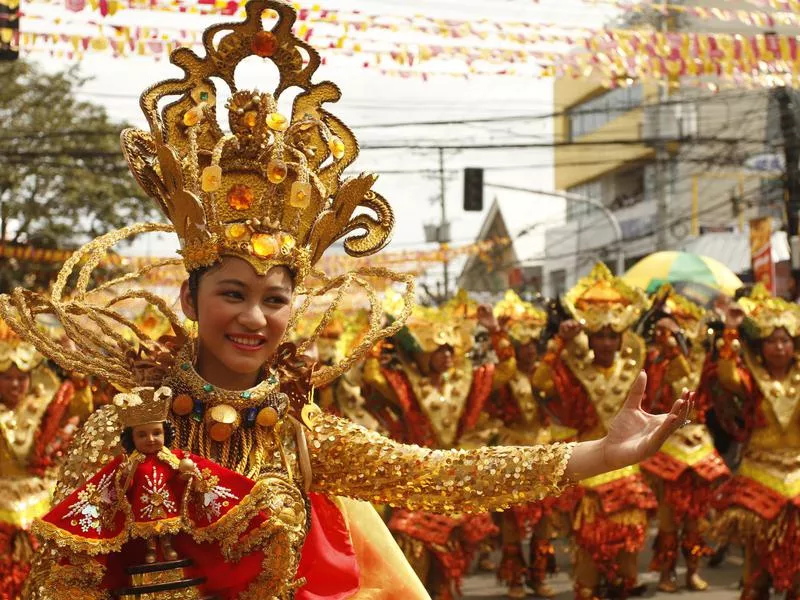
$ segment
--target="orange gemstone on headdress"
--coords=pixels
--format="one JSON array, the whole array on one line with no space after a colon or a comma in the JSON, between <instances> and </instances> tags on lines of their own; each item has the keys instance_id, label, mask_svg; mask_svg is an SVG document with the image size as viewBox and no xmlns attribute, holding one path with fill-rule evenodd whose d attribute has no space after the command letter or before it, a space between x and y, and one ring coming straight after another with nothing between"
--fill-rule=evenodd
<instances>
[{"instance_id":1,"label":"orange gemstone on headdress","mask_svg":"<svg viewBox=\"0 0 800 600\"><path fill-rule=\"evenodd\" d=\"M244 116L244 121L247 127L251 128L255 127L257 118L257 111L248 111Z\"/></svg>"},{"instance_id":2,"label":"orange gemstone on headdress","mask_svg":"<svg viewBox=\"0 0 800 600\"><path fill-rule=\"evenodd\" d=\"M342 140L337 137L333 137L328 141L328 146L335 159L340 159L344 156L345 150L345 146Z\"/></svg>"},{"instance_id":3,"label":"orange gemstone on headdress","mask_svg":"<svg viewBox=\"0 0 800 600\"><path fill-rule=\"evenodd\" d=\"M220 165L212 165L205 168L202 173L201 180L201 187L204 192L213 192L218 190L221 184L222 171Z\"/></svg>"},{"instance_id":4,"label":"orange gemstone on headdress","mask_svg":"<svg viewBox=\"0 0 800 600\"><path fill-rule=\"evenodd\" d=\"M311 197L311 187L310 183L304 183L299 181L295 181L292 186L289 203L292 207L301 209L305 208L309 205Z\"/></svg>"},{"instance_id":5,"label":"orange gemstone on headdress","mask_svg":"<svg viewBox=\"0 0 800 600\"><path fill-rule=\"evenodd\" d=\"M241 184L232 186L227 195L227 200L230 207L236 210L247 210L252 206L254 199L254 194L252 189L248 186Z\"/></svg>"},{"instance_id":6,"label":"orange gemstone on headdress","mask_svg":"<svg viewBox=\"0 0 800 600\"><path fill-rule=\"evenodd\" d=\"M199 106L195 106L186 112L183 117L183 124L189 127L196 125L200 122L202 115L202 108Z\"/></svg>"},{"instance_id":7,"label":"orange gemstone on headdress","mask_svg":"<svg viewBox=\"0 0 800 600\"><path fill-rule=\"evenodd\" d=\"M273 55L278 46L277 39L271 32L263 31L259 31L254 36L250 47L255 55L266 58Z\"/></svg>"},{"instance_id":8,"label":"orange gemstone on headdress","mask_svg":"<svg viewBox=\"0 0 800 600\"><path fill-rule=\"evenodd\" d=\"M239 240L245 237L247 230L246 226L241 223L231 223L226 228L226 237L233 240Z\"/></svg>"},{"instance_id":9,"label":"orange gemstone on headdress","mask_svg":"<svg viewBox=\"0 0 800 600\"><path fill-rule=\"evenodd\" d=\"M283 115L276 112L268 114L266 121L268 126L275 131L283 132L287 130L289 125L288 119Z\"/></svg>"},{"instance_id":10,"label":"orange gemstone on headdress","mask_svg":"<svg viewBox=\"0 0 800 600\"><path fill-rule=\"evenodd\" d=\"M267 175L270 182L274 184L278 184L285 180L288 173L287 165L282 160L274 159L269 162L267 168Z\"/></svg>"},{"instance_id":11,"label":"orange gemstone on headdress","mask_svg":"<svg viewBox=\"0 0 800 600\"><path fill-rule=\"evenodd\" d=\"M264 233L260 233L252 236L251 240L253 251L257 256L266 258L274 255L278 253L280 249L278 243L272 235Z\"/></svg>"}]
</instances>

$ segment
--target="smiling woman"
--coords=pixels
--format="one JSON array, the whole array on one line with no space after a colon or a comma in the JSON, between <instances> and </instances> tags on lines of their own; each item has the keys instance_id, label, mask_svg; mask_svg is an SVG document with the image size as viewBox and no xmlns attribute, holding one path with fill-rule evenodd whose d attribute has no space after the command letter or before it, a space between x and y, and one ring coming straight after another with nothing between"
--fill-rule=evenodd
<instances>
[{"instance_id":1,"label":"smiling woman","mask_svg":"<svg viewBox=\"0 0 800 600\"><path fill-rule=\"evenodd\" d=\"M166 302L141 290L120 291L110 301L88 289L91 271L112 244L136 232L170 230L161 224L136 225L96 239L67 260L49 297L22 290L0 298L0 311L14 328L64 367L98 375L124 390L138 389L145 398L164 387L171 392L166 418L175 429L174 447L188 450L213 473L212 463L252 482L259 495L240 504L259 513L259 523L237 517L218 519L213 534L192 529L183 533L210 542L198 545L175 539L175 551L186 559L181 577L200 586L202 594L220 598L339 599L351 597L420 598L427 596L368 502L442 513L496 510L559 493L569 481L632 464L653 453L685 418L689 398L679 399L671 413L653 417L640 409L645 377L639 377L606 438L580 444L452 450L436 450L397 443L318 409L309 399L311 390L346 371L380 338L395 334L409 314L414 293L413 278L369 266L331 280L312 268L327 248L339 239L350 256L363 257L379 251L387 242L395 219L387 202L371 188L376 178L367 174L342 181L341 174L355 160L359 148L351 131L323 107L341 94L333 83L310 81L321 59L307 43L291 34L296 15L290 5L278 0L251 0L245 22L213 26L206 32L203 58L182 47L170 57L185 76L151 86L140 99L150 131L123 131L123 148L135 177L161 208L180 240L182 261L191 278L180 289L184 313L197 322L197 336L190 334ZM40 599L125 597L126 569L138 582L145 548L135 540L119 548L58 534L46 540L29 584L28 598ZM372 308L367 334L341 363L312 370L297 354L305 350L283 342L298 316L315 299L329 293L335 297L306 346L328 325L341 299L354 285L365 289ZM120 416L113 410L99 410L81 431L60 473L55 499L62 501L119 452ZM120 301L134 297L148 300L170 320L177 336L153 341L116 309ZM235 66L254 54L274 63L281 77L273 93L236 89ZM381 302L366 280L376 276L405 285L404 304L394 323L382 328ZM75 347L51 343L36 327L37 314L55 313ZM218 121L215 82L225 82L233 92L227 104L229 135ZM277 99L287 87L299 87L290 118L279 113ZM92 515L113 495L88 494ZM126 276L102 286L106 291L133 278ZM112 520L99 519L100 538ZM295 311L295 296L306 296Z\"/></svg>"}]
</instances>

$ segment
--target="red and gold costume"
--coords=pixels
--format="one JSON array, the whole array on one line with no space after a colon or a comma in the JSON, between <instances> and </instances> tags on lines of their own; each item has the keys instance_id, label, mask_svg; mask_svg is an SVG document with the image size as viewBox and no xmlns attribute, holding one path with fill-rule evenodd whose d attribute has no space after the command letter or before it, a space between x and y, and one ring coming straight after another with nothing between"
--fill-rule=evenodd
<instances>
[{"instance_id":1,"label":"red and gold costume","mask_svg":"<svg viewBox=\"0 0 800 600\"><path fill-rule=\"evenodd\" d=\"M547 319L546 313L529 303L523 301L510 289L494 309L495 317L501 322L501 329L491 334L491 342L498 359L494 374L492 395L486 406L486 412L490 425L492 443L496 445L523 445L544 444L573 437L575 431L552 424L537 402L531 382L538 361L535 357L523 371L517 353L527 351L533 354ZM575 495L568 492L559 497L517 506L494 517L500 522L502 556L497 578L509 585L509 597L524 597L524 584L529 583L537 596L550 596L553 592L544 584L548 569L554 561L554 549L550 538L555 528L551 516L569 514L574 508ZM531 535L529 558L524 557L523 542Z\"/></svg>"},{"instance_id":2,"label":"red and gold costume","mask_svg":"<svg viewBox=\"0 0 800 600\"><path fill-rule=\"evenodd\" d=\"M19 597L36 543L28 531L32 521L48 510L52 491L55 484L56 468L78 422L78 416L73 415L75 390L71 380L60 384L55 374L43 362L43 358L32 345L22 341L0 320L0 374L14 367L31 378L27 395L14 407L9 407L4 399L0 398L0 595L3 600L13 600Z\"/></svg>"},{"instance_id":3,"label":"red and gold costume","mask_svg":"<svg viewBox=\"0 0 800 600\"><path fill-rule=\"evenodd\" d=\"M175 49L170 58L184 75L149 86L140 99L149 131L129 129L122 133L123 151L138 182L158 204L170 223L138 224L98 237L69 257L48 294L20 290L0 297L0 312L12 328L64 368L102 378L124 392L139 387L168 387L173 393L169 421L177 431L174 445L257 482L268 492L269 519L250 547L255 551L228 569L224 561L208 562L198 591L226 600L234 598L318 599L373 598L382 593L410 599L426 596L369 502L388 504L405 510L447 514L484 513L561 492L572 449L570 444L454 450L460 428L469 426L491 388L491 367L477 380L469 370L459 368L446 383L448 394L429 388L423 376L407 380L408 415L448 414L451 406L461 412L443 418L412 422L415 442L443 436L436 448L398 443L306 403L312 387L324 385L352 367L379 339L397 334L411 309L414 293L413 278L369 265L330 279L313 267L326 249L339 239L350 256L361 257L377 252L388 242L394 220L389 203L372 189L375 176L340 177L359 154L354 134L327 109L341 94L333 82L312 80L321 59L314 49L291 32L297 16L291 6L278 0L250 0L244 21L211 26L204 34L201 56L186 48ZM292 272L295 292L306 297L291 315L289 331L312 301L329 293L335 298L313 334L297 348L282 343L249 390L228 390L217 387L195 370L198 343L165 301L133 285L137 277L166 263L181 263L192 273L230 257L246 261L259 276L280 265ZM37 553L25 591L31 600L108 599L103 579L110 574L74 552L63 552L49 540ZM94 412L74 441L60 471L54 497L59 503L120 452L121 422L109 406ZM350 287L365 288L372 308L368 332L344 361L310 370L299 358L327 323ZM103 295L91 286L93 270L113 244L135 233L174 230L181 244L181 257L147 266L102 284ZM118 304L133 296L147 301L169 319L176 336L153 341L122 312ZM237 89L234 76L240 63L257 56L274 64L280 80L272 92ZM380 303L368 279L375 276L404 286L404 308L393 323L383 326ZM45 313L57 317L74 346L60 344L40 334L36 319ZM218 84L230 90L226 125L217 121ZM279 113L278 100L286 89L297 90L289 117Z\"/></svg>"},{"instance_id":4,"label":"red and gold costume","mask_svg":"<svg viewBox=\"0 0 800 600\"><path fill-rule=\"evenodd\" d=\"M371 356L364 365L364 383L371 394L381 394L385 404L391 405L392 419L384 421L395 440L434 449L458 448L479 423L491 391L494 365L488 363L475 368L464 354L471 341L474 321L465 318L454 301L440 308L416 307L405 331L406 352L398 358L402 366L382 364L379 356ZM458 593L462 579L483 542L498 532L489 515L435 514L425 511L398 509L393 511L388 524L412 565L435 597L448 598ZM434 382L431 371L431 357L440 347L449 347L454 353L455 366ZM402 346L404 342L396 339L396 346Z\"/></svg>"},{"instance_id":5,"label":"red and gold costume","mask_svg":"<svg viewBox=\"0 0 800 600\"><path fill-rule=\"evenodd\" d=\"M721 512L713 528L720 538L739 541L745 545L745 564L743 598L768 598L770 583L775 589L787 591L790 597L797 597L800 577L800 364L794 359L788 372L782 379L774 379L767 370L758 347L762 340L781 327L796 341L800 333L800 307L773 296L759 283L748 296L737 302L746 314L745 322L738 330L726 328L717 344L718 356L706 366L700 390L702 403L713 402L729 431L744 444L743 458L736 475L721 488L717 507Z\"/></svg>"},{"instance_id":6,"label":"red and gold costume","mask_svg":"<svg viewBox=\"0 0 800 600\"><path fill-rule=\"evenodd\" d=\"M534 374L534 387L546 400L548 410L564 425L575 428L581 441L599 439L606 434L608 425L622 407L633 383L645 363L645 343L630 328L639 318L646 303L644 295L613 276L604 264L598 264L590 275L580 281L564 298L565 307L583 326L585 332L592 333L608 328L623 335L621 345L610 369L595 366L586 335L582 333L566 344L558 335L550 342L548 351ZM575 513L573 535L579 550L576 566L576 597L587 598L597 594L601 576L624 595L635 589L637 576L636 555L644 545L648 513L657 507L656 498L644 481L637 465L580 481L583 494Z\"/></svg>"},{"instance_id":7,"label":"red and gold costume","mask_svg":"<svg viewBox=\"0 0 800 600\"><path fill-rule=\"evenodd\" d=\"M659 531L651 569L661 573L660 587L666 591L676 591L675 571L680 547L687 564L687 586L693 589L704 589L708 586L697 574L701 557L712 553L703 538L702 532L707 526L707 517L717 485L731 474L715 449L712 438L704 423L702 408L698 404L689 416L692 422L678 430L663 446L657 454L641 463L641 468L656 480L660 496L659 515ZM703 309L671 290L665 290L665 319L678 328L686 341L684 351L666 322L654 326L653 342L648 351L646 366L648 383L643 404L646 410L656 413L668 413L684 389L694 390L698 387L707 352L704 342L707 330Z\"/></svg>"}]
</instances>

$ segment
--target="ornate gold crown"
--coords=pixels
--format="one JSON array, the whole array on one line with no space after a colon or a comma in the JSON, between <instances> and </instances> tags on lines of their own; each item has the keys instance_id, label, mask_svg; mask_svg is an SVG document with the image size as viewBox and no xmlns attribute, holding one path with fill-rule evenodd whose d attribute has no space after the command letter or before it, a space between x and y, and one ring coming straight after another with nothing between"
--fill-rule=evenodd
<instances>
[{"instance_id":1,"label":"ornate gold crown","mask_svg":"<svg viewBox=\"0 0 800 600\"><path fill-rule=\"evenodd\" d=\"M357 140L346 126L321 106L339 100L341 92L333 82L310 82L321 61L315 50L291 32L297 15L288 4L275 0L252 0L246 4L246 21L212 26L203 34L204 58L185 47L172 52L170 60L184 71L183 78L164 81L144 91L140 103L151 131L129 129L122 132L122 147L132 172L146 193L155 199L179 236L186 270L211 265L225 255L244 257L261 275L278 263L296 270L301 282L329 245L353 232L344 242L344 251L353 256L366 256L379 250L388 242L394 220L389 204L370 188L377 177L368 174L342 181L339 176L358 156ZM234 77L237 66L251 55L261 57L276 66L280 80L272 93L237 89ZM212 78L217 78L229 86L232 94L227 103L229 134L217 122L217 91ZM300 89L289 116L279 113L277 101L289 87ZM272 30L263 30L262 16L278 17ZM352 215L357 208L373 209L377 219L366 214ZM172 101L163 106L163 99L171 97Z\"/></svg>"},{"instance_id":2,"label":"ornate gold crown","mask_svg":"<svg viewBox=\"0 0 800 600\"><path fill-rule=\"evenodd\" d=\"M581 322L589 332L595 332L610 326L615 332L621 332L632 326L640 317L647 304L647 299L644 292L629 286L619 278L614 276L605 264L597 263L589 275L583 278L570 290L565 294L564 303L568 311Z\"/></svg>"},{"instance_id":3,"label":"ornate gold crown","mask_svg":"<svg viewBox=\"0 0 800 600\"><path fill-rule=\"evenodd\" d=\"M460 302L451 302L439 307L433 307L415 306L406 324L407 329L424 353L431 353L441 346L451 346L455 352L460 354L469 350L472 346L476 321L463 315L464 304Z\"/></svg>"},{"instance_id":4,"label":"ornate gold crown","mask_svg":"<svg viewBox=\"0 0 800 600\"><path fill-rule=\"evenodd\" d=\"M665 309L681 328L686 335L693 339L705 331L704 320L707 312L701 307L682 295L675 291L669 284L665 284L668 288L668 294L665 305Z\"/></svg>"},{"instance_id":5,"label":"ornate gold crown","mask_svg":"<svg viewBox=\"0 0 800 600\"><path fill-rule=\"evenodd\" d=\"M792 302L787 301L779 297L772 296L763 284L757 283L749 295L738 300L738 304L742 307L748 317L758 328L757 334L759 338L769 337L776 329L783 328L793 337L800 336L800 306Z\"/></svg>"},{"instance_id":6,"label":"ornate gold crown","mask_svg":"<svg viewBox=\"0 0 800 600\"><path fill-rule=\"evenodd\" d=\"M509 319L508 330L510 337L523 345L539 338L547 321L547 313L528 302L523 301L513 290L507 290L503 299L495 305L493 312L497 318L505 317Z\"/></svg>"},{"instance_id":7,"label":"ornate gold crown","mask_svg":"<svg viewBox=\"0 0 800 600\"><path fill-rule=\"evenodd\" d=\"M123 427L133 427L150 423L166 421L169 415L171 392L170 388L163 386L157 389L150 387L139 387L132 389L130 393L119 393L114 396L113 403Z\"/></svg>"},{"instance_id":8,"label":"ornate gold crown","mask_svg":"<svg viewBox=\"0 0 800 600\"><path fill-rule=\"evenodd\" d=\"M36 351L34 346L21 340L11 328L0 318L0 373L10 369L12 365L24 372L29 372L38 366L42 361L44 357Z\"/></svg>"}]
</instances>

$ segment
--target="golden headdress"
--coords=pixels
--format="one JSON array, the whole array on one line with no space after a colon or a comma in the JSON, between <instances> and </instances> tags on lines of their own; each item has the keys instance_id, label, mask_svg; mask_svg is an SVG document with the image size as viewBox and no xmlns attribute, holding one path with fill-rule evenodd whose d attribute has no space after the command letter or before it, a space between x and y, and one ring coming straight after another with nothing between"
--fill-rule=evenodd
<instances>
[{"instance_id":1,"label":"golden headdress","mask_svg":"<svg viewBox=\"0 0 800 600\"><path fill-rule=\"evenodd\" d=\"M340 89L331 82L312 83L312 78L321 61L316 51L291 32L297 15L291 6L279 0L250 0L244 22L214 25L204 32L202 58L186 47L173 51L169 60L183 71L183 77L158 83L144 91L140 100L150 131L127 129L122 134L122 149L138 182L159 205L171 224L138 224L103 235L76 251L64 264L49 296L18 289L9 296L0 295L0 312L12 328L65 368L99 376L125 390L142 384L140 364L149 357L175 356L175 350L151 338L118 309L121 301L142 297L169 320L180 344L192 335L165 301L141 289L117 290L153 270L182 263L189 271L212 264L227 255L245 259L261 274L274 265L285 265L295 273L296 295L306 297L292 315L287 333L315 300L329 294L334 297L315 330L297 350L301 353L329 323L336 307L353 287L364 288L370 307L369 331L342 362L314 371L312 383L322 385L350 368L378 339L394 334L411 311L414 295L414 278L379 267L365 267L331 279L312 268L327 247L342 238L345 252L358 258L378 251L388 242L394 219L387 202L371 189L376 176L366 174L342 181L341 174L356 158L359 146L349 129L322 106L340 99ZM174 231L180 239L182 258L162 260L91 289L89 284L94 269L113 245L133 234ZM271 93L237 89L234 77L237 67L249 57L260 57L274 65L280 79ZM404 306L393 324L382 328L382 305L368 279L378 277L404 285ZM36 330L37 314L54 313L76 347L66 349ZM230 133L225 132L217 119L217 83L228 85L231 95L226 104ZM282 95L288 88L299 89L288 117L277 109ZM275 23L265 30L264 20Z\"/></svg>"},{"instance_id":2,"label":"golden headdress","mask_svg":"<svg viewBox=\"0 0 800 600\"><path fill-rule=\"evenodd\" d=\"M476 320L468 315L472 300L464 292L438 308L416 305L406 323L406 329L420 350L425 353L431 353L441 346L451 346L455 352L460 354L468 351L472 346ZM394 316L401 306L399 294L387 294L385 306L388 314Z\"/></svg>"},{"instance_id":3,"label":"golden headdress","mask_svg":"<svg viewBox=\"0 0 800 600\"><path fill-rule=\"evenodd\" d=\"M621 279L613 275L605 264L597 263L589 275L583 278L570 290L564 296L565 308L591 332L595 332L609 326L616 332L622 332L634 325L647 305L647 298L643 291L629 286Z\"/></svg>"},{"instance_id":4,"label":"golden headdress","mask_svg":"<svg viewBox=\"0 0 800 600\"><path fill-rule=\"evenodd\" d=\"M114 396L113 403L123 427L133 427L146 424L166 421L168 417L170 408L170 400L172 393L169 387L161 387L157 389L150 387L138 387L133 389L128 393L119 393Z\"/></svg>"},{"instance_id":5,"label":"golden headdress","mask_svg":"<svg viewBox=\"0 0 800 600\"><path fill-rule=\"evenodd\" d=\"M10 369L12 365L24 372L29 372L38 366L42 361L44 357L40 354L32 344L22 341L14 331L0 318L0 373Z\"/></svg>"},{"instance_id":6,"label":"golden headdress","mask_svg":"<svg viewBox=\"0 0 800 600\"><path fill-rule=\"evenodd\" d=\"M738 304L741 306L749 320L754 324L757 329L756 334L758 338L764 338L770 336L776 329L785 328L791 337L800 337L800 308L797 304L772 295L763 284L758 283L753 288L749 295L738 300Z\"/></svg>"},{"instance_id":7,"label":"golden headdress","mask_svg":"<svg viewBox=\"0 0 800 600\"><path fill-rule=\"evenodd\" d=\"M664 308L667 313L673 318L688 337L694 339L706 330L704 323L706 312L703 308L677 292L669 285L668 294Z\"/></svg>"},{"instance_id":8,"label":"golden headdress","mask_svg":"<svg viewBox=\"0 0 800 600\"><path fill-rule=\"evenodd\" d=\"M508 318L508 331L511 338L517 342L523 344L538 340L547 321L547 313L533 304L523 301L514 290L507 290L503 299L496 304L493 311L496 318Z\"/></svg>"},{"instance_id":9,"label":"golden headdress","mask_svg":"<svg viewBox=\"0 0 800 600\"><path fill-rule=\"evenodd\" d=\"M211 265L225 254L246 259L261 274L277 263L296 268L301 281L330 244L358 230L344 241L344 251L353 256L366 256L379 250L388 242L394 220L389 204L371 188L377 177L367 174L341 181L341 173L358 157L358 143L349 129L321 106L340 99L340 89L331 82L312 83L311 79L320 63L318 52L291 32L296 16L290 5L273 0L253 0L247 4L245 22L212 26L202 35L206 54L201 58L186 47L172 52L171 62L184 70L183 78L163 81L145 90L140 102L151 131L129 129L122 132L122 149L139 184L158 204L173 225L181 243L186 270ZM278 69L279 81L273 93L238 89L233 78L238 64L254 55L269 61ZM217 91L212 78L220 78L233 92L226 105L231 133L225 133L217 120ZM289 116L279 113L279 98L289 88L300 88ZM262 16L278 15L272 31L263 30ZM371 209L378 217L352 214L359 208ZM172 100L159 111L166 97Z\"/></svg>"}]
</instances>

